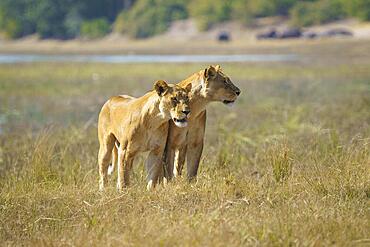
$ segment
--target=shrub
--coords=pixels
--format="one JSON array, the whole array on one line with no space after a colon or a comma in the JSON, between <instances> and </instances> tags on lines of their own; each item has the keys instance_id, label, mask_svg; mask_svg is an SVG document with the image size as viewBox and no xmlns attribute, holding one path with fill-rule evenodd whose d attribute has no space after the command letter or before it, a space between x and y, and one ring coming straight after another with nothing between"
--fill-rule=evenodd
<instances>
[{"instance_id":1,"label":"shrub","mask_svg":"<svg viewBox=\"0 0 370 247\"><path fill-rule=\"evenodd\" d=\"M317 2L318 20L319 24L341 19L345 17L345 13L343 7L343 6L339 0L324 0Z\"/></svg>"},{"instance_id":2,"label":"shrub","mask_svg":"<svg viewBox=\"0 0 370 247\"><path fill-rule=\"evenodd\" d=\"M257 1L247 0L232 0L228 1L216 0L206 0L204 1L192 1L190 8L190 13L196 20L200 29L203 30L207 30L213 25L217 23L232 19L241 21L244 24L249 25L253 24L253 17L262 17L278 15L287 15L290 9L298 0L261 0Z\"/></svg>"},{"instance_id":3,"label":"shrub","mask_svg":"<svg viewBox=\"0 0 370 247\"><path fill-rule=\"evenodd\" d=\"M184 19L188 17L188 13L186 7L186 0L138 0L130 10L121 12L114 23L114 30L123 33L127 33L131 36L137 38L145 38L166 31L170 23L175 20Z\"/></svg>"},{"instance_id":4,"label":"shrub","mask_svg":"<svg viewBox=\"0 0 370 247\"><path fill-rule=\"evenodd\" d=\"M308 26L316 24L321 24L340 19L346 16L344 11L343 4L338 0L322 0L317 2L300 2L295 5L290 12L292 24L296 26Z\"/></svg>"},{"instance_id":5,"label":"shrub","mask_svg":"<svg viewBox=\"0 0 370 247\"><path fill-rule=\"evenodd\" d=\"M2 19L1 15L0 18L0 30L2 30L2 34L6 37L4 38L8 38L12 39L21 37L22 33L22 28L20 22L14 19Z\"/></svg>"},{"instance_id":6,"label":"shrub","mask_svg":"<svg viewBox=\"0 0 370 247\"><path fill-rule=\"evenodd\" d=\"M343 0L341 1L347 14L350 16L354 16L360 18L361 20L368 21L370 20L370 1L368 0L355 0L349 1Z\"/></svg>"},{"instance_id":7,"label":"shrub","mask_svg":"<svg viewBox=\"0 0 370 247\"><path fill-rule=\"evenodd\" d=\"M200 30L207 30L213 25L220 22L226 21L231 19L232 1L214 0L205 0L203 1L193 1L190 5L190 15L194 17Z\"/></svg>"},{"instance_id":8,"label":"shrub","mask_svg":"<svg viewBox=\"0 0 370 247\"><path fill-rule=\"evenodd\" d=\"M254 19L249 7L246 1L242 0L236 0L232 2L232 7L231 5L232 11L232 19L240 21L243 24L247 26L249 26L253 25L254 21L253 19Z\"/></svg>"},{"instance_id":9,"label":"shrub","mask_svg":"<svg viewBox=\"0 0 370 247\"><path fill-rule=\"evenodd\" d=\"M274 2L269 0L262 0L258 1L248 1L248 8L251 10L249 10L255 18L256 17L264 17L273 15L275 11L274 8L275 10Z\"/></svg>"},{"instance_id":10,"label":"shrub","mask_svg":"<svg viewBox=\"0 0 370 247\"><path fill-rule=\"evenodd\" d=\"M40 36L42 38L58 38L62 39L66 38L66 29L64 25L64 19L68 9L70 1L63 2L59 1L40 0L32 6L28 6L28 11L30 11L30 19L34 19L36 26L36 31Z\"/></svg>"},{"instance_id":11,"label":"shrub","mask_svg":"<svg viewBox=\"0 0 370 247\"><path fill-rule=\"evenodd\" d=\"M80 15L76 9L72 9L72 10L68 12L66 16L64 21L64 25L66 29L66 35L69 37L75 37L80 35L81 23L82 25L83 19L81 15Z\"/></svg>"},{"instance_id":12,"label":"shrub","mask_svg":"<svg viewBox=\"0 0 370 247\"><path fill-rule=\"evenodd\" d=\"M119 13L115 21L114 20L113 29L114 32L123 33L128 30L127 29L125 23L126 25L126 19L128 14L127 11L121 11L123 12Z\"/></svg>"},{"instance_id":13,"label":"shrub","mask_svg":"<svg viewBox=\"0 0 370 247\"><path fill-rule=\"evenodd\" d=\"M56 38L63 39L72 38L78 35L80 31L80 26L83 20L90 20L96 18L106 18L109 20L114 20L117 12L122 10L125 1L115 0L108 0L104 1L96 0L41 0L36 1L26 0L0 0L0 31L10 38L16 38L35 33L38 33L41 38Z\"/></svg>"},{"instance_id":14,"label":"shrub","mask_svg":"<svg viewBox=\"0 0 370 247\"><path fill-rule=\"evenodd\" d=\"M296 26L309 26L314 24L315 20L314 14L313 11L313 4L311 3L306 2L302 2L297 4L292 8L290 13L291 19L292 24Z\"/></svg>"},{"instance_id":15,"label":"shrub","mask_svg":"<svg viewBox=\"0 0 370 247\"><path fill-rule=\"evenodd\" d=\"M102 18L98 18L100 19L95 19L87 21L82 22L81 26L80 35L83 37L91 39L101 38L110 32L110 26L109 22L106 19Z\"/></svg>"},{"instance_id":16,"label":"shrub","mask_svg":"<svg viewBox=\"0 0 370 247\"><path fill-rule=\"evenodd\" d=\"M28 2L24 2L8 0L0 0L0 31L4 34L6 38L18 38L35 32L35 23L31 15L27 11L24 15L24 10L28 8L30 4Z\"/></svg>"},{"instance_id":17,"label":"shrub","mask_svg":"<svg viewBox=\"0 0 370 247\"><path fill-rule=\"evenodd\" d=\"M283 15L285 16L289 14L289 10L299 1L295 0L275 0L274 3L274 11L275 15Z\"/></svg>"}]
</instances>

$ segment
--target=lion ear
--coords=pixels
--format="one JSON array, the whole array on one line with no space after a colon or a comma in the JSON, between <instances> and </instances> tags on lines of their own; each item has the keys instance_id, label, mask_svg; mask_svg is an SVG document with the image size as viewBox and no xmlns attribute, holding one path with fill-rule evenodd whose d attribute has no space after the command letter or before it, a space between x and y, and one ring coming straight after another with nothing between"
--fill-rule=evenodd
<instances>
[{"instance_id":1,"label":"lion ear","mask_svg":"<svg viewBox=\"0 0 370 247\"><path fill-rule=\"evenodd\" d=\"M205 70L204 74L205 78L210 79L214 79L216 77L217 73L217 71L215 67L211 66L210 66L206 69Z\"/></svg>"},{"instance_id":2,"label":"lion ear","mask_svg":"<svg viewBox=\"0 0 370 247\"><path fill-rule=\"evenodd\" d=\"M221 70L221 66L220 65L216 65L215 67L216 71L220 71Z\"/></svg>"},{"instance_id":3,"label":"lion ear","mask_svg":"<svg viewBox=\"0 0 370 247\"><path fill-rule=\"evenodd\" d=\"M189 93L190 93L192 88L192 84L191 83L189 84L185 87L185 90Z\"/></svg>"},{"instance_id":4,"label":"lion ear","mask_svg":"<svg viewBox=\"0 0 370 247\"><path fill-rule=\"evenodd\" d=\"M164 81L163 80L159 80L154 84L154 88L157 93L159 96L163 96L167 92L169 88L168 84Z\"/></svg>"}]
</instances>

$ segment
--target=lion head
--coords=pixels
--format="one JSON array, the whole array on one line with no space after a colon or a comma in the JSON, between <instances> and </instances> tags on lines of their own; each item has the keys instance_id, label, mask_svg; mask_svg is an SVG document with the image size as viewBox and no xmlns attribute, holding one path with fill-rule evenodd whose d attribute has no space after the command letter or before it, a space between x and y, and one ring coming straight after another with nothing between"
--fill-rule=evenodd
<instances>
[{"instance_id":1,"label":"lion head","mask_svg":"<svg viewBox=\"0 0 370 247\"><path fill-rule=\"evenodd\" d=\"M160 98L160 102L159 107L161 112L163 116L167 116L172 119L176 126L181 127L187 127L188 116L190 112L189 101L189 94L193 85L189 84L184 88L171 84L167 84L164 80L160 80L155 83L154 88Z\"/></svg>"},{"instance_id":2,"label":"lion head","mask_svg":"<svg viewBox=\"0 0 370 247\"><path fill-rule=\"evenodd\" d=\"M239 88L235 86L228 76L223 73L219 65L214 66L210 66L204 70L204 79L202 83L202 92L203 96L208 98L213 101L220 101L227 105L232 105L240 94L241 92Z\"/></svg>"}]
</instances>

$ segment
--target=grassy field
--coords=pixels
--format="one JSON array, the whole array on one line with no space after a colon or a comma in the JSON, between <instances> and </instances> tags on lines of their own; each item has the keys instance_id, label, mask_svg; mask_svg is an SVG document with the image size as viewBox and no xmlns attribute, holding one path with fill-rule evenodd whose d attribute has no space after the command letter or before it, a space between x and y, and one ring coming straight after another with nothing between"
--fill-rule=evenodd
<instances>
[{"instance_id":1,"label":"grassy field","mask_svg":"<svg viewBox=\"0 0 370 247\"><path fill-rule=\"evenodd\" d=\"M295 63L223 64L224 70L242 90L241 96L234 108L230 109L219 103L210 104L205 148L197 183L188 184L183 178L149 193L145 188L146 173L143 165L144 155L135 162L131 187L119 194L115 189L115 175L111 178L107 192L98 193L98 172L96 159L98 148L96 123L99 109L108 97L123 93L139 96L151 88L156 79L164 79L170 82L176 82L205 67L205 64L156 64L129 65L44 63L0 66L0 245L75 246L230 246L250 245L273 246L319 246L324 245L347 246L365 246L370 244L370 61L365 55L358 59L349 53L339 55L347 59L336 61L336 51L318 60L310 59ZM368 46L353 47L354 54L370 54Z\"/></svg>"}]
</instances>

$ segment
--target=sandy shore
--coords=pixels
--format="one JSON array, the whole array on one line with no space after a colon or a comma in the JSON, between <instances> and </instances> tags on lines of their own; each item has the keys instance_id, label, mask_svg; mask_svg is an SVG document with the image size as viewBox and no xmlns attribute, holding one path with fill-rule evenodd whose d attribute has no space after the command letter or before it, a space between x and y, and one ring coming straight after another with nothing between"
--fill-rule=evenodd
<instances>
[{"instance_id":1,"label":"sandy shore","mask_svg":"<svg viewBox=\"0 0 370 247\"><path fill-rule=\"evenodd\" d=\"M370 39L340 38L332 39L308 40L301 39L293 40L256 41L246 40L236 40L225 43L218 42L213 40L199 41L194 42L163 39L154 39L138 41L124 39L110 40L105 39L93 41L73 40L68 41L27 39L14 41L0 41L0 53L6 54L13 53L23 53L28 54L32 53L41 54L255 54L302 53L311 53L313 47L317 47L324 53L329 52L335 47L344 47L353 45L370 43Z\"/></svg>"}]
</instances>

